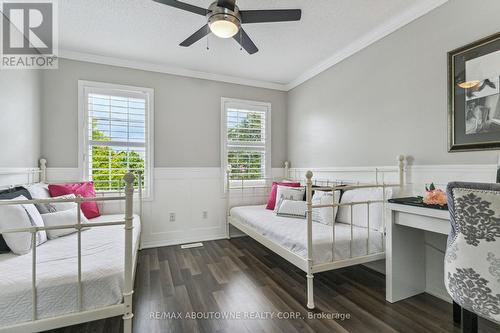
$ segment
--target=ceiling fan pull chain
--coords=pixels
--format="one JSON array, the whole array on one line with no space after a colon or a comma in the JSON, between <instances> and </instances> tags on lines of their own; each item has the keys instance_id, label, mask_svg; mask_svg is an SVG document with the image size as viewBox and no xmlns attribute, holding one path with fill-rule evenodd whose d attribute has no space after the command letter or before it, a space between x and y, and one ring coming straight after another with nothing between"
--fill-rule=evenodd
<instances>
[{"instance_id":1,"label":"ceiling fan pull chain","mask_svg":"<svg viewBox=\"0 0 500 333\"><path fill-rule=\"evenodd\" d=\"M206 42L207 40L206 44L206 48L207 50L211 49L209 47L209 42L210 30L208 24L207 26L207 37Z\"/></svg>"},{"instance_id":2,"label":"ceiling fan pull chain","mask_svg":"<svg viewBox=\"0 0 500 333\"><path fill-rule=\"evenodd\" d=\"M242 44L243 46L242 39L242 31L241 27L239 31L240 35L240 51L244 50L243 49Z\"/></svg>"}]
</instances>

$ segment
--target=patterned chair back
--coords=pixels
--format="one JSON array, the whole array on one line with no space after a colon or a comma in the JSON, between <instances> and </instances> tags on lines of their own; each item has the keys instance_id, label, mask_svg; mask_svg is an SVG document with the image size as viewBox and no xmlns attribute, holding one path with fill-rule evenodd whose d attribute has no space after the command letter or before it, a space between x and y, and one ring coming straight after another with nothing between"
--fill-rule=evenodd
<instances>
[{"instance_id":1,"label":"patterned chair back","mask_svg":"<svg viewBox=\"0 0 500 333\"><path fill-rule=\"evenodd\" d=\"M445 258L445 285L453 300L463 308L495 322L500 324L500 184L489 184L454 182L449 184L447 190L452 229L449 236Z\"/></svg>"}]
</instances>

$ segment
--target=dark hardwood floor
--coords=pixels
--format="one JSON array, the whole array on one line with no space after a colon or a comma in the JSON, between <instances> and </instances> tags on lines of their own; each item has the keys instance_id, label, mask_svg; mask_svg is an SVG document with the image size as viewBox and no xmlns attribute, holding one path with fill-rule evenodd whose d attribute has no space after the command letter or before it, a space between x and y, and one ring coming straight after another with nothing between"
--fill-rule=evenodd
<instances>
[{"instance_id":1,"label":"dark hardwood floor","mask_svg":"<svg viewBox=\"0 0 500 333\"><path fill-rule=\"evenodd\" d=\"M249 237L206 242L202 248L185 249L175 246L144 250L139 254L134 300L134 333L165 332L269 332L273 333L312 332L374 332L435 333L460 332L460 328L454 326L452 320L452 305L426 294L419 295L404 301L393 304L385 302L385 279L383 275L362 266L355 266L315 275L315 298L317 309L311 312L306 310L305 274ZM104 332L121 332L121 318L112 318L52 331L57 333ZM479 320L479 331L486 333L500 332L500 327L485 320ZM217 315L230 315L234 319L219 319ZM201 315L209 317L196 319L186 318L188 313L190 317ZM296 318L283 319L287 316L296 316Z\"/></svg>"}]
</instances>

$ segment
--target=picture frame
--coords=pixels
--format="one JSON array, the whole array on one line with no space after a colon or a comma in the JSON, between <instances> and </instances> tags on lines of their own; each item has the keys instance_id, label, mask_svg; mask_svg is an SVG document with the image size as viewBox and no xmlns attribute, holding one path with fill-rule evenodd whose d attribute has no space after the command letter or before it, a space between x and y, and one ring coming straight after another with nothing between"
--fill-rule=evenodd
<instances>
[{"instance_id":1,"label":"picture frame","mask_svg":"<svg viewBox=\"0 0 500 333\"><path fill-rule=\"evenodd\" d=\"M495 34L448 52L448 152L500 149L500 32Z\"/></svg>"}]
</instances>

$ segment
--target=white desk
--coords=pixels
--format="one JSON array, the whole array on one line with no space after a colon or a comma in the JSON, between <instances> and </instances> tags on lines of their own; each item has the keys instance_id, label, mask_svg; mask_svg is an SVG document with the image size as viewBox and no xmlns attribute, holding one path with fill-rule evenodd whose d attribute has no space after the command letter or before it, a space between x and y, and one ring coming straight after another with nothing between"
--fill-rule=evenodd
<instances>
[{"instance_id":1,"label":"white desk","mask_svg":"<svg viewBox=\"0 0 500 333\"><path fill-rule=\"evenodd\" d=\"M440 234L448 235L451 229L448 211L416 207L405 205L391 203L387 205L388 209L388 217L386 244L386 300L392 303L425 292L426 290L425 232L432 232Z\"/></svg>"}]
</instances>

